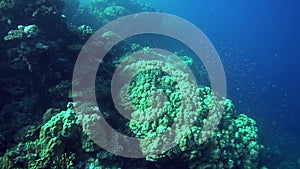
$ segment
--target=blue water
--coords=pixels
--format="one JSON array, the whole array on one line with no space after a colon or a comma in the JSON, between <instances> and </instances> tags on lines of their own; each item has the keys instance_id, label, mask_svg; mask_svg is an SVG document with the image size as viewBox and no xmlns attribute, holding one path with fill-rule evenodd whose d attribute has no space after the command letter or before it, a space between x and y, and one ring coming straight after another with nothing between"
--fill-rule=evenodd
<instances>
[{"instance_id":1,"label":"blue water","mask_svg":"<svg viewBox=\"0 0 300 169\"><path fill-rule=\"evenodd\" d=\"M299 133L300 123L300 88L300 30L300 2L295 0L281 1L259 1L261 0L227 2L214 0L208 1L204 1L192 0L188 1L170 0L154 1L148 0L141 0L141 2L146 2L151 4L162 11L176 15L188 20L196 25L205 33L215 46L219 53L225 68L228 86L228 97L233 100L239 113L245 113L257 121L260 131L260 136L265 145L276 147L283 153L292 158L296 156L300 157L300 137Z\"/></svg>"}]
</instances>

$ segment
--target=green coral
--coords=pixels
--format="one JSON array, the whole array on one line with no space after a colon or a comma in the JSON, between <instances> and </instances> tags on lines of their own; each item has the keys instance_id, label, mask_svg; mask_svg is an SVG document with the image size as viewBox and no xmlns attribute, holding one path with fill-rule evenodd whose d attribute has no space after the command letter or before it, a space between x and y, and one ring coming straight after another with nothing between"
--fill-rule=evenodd
<instances>
[{"instance_id":1,"label":"green coral","mask_svg":"<svg viewBox=\"0 0 300 169\"><path fill-rule=\"evenodd\" d=\"M83 134L85 135L82 135L81 140L82 146L81 148L86 152L96 152L100 150L100 148L87 134Z\"/></svg>"},{"instance_id":2,"label":"green coral","mask_svg":"<svg viewBox=\"0 0 300 169\"><path fill-rule=\"evenodd\" d=\"M7 41L18 39L28 38L32 38L36 37L39 31L38 27L35 25L29 25L27 26L19 25L17 30L13 30L9 31L7 36L4 37L4 40Z\"/></svg>"},{"instance_id":3,"label":"green coral","mask_svg":"<svg viewBox=\"0 0 300 169\"><path fill-rule=\"evenodd\" d=\"M125 107L130 104L135 109L132 113L132 118L128 124L129 129L136 137L141 138L140 145L144 154L147 155L147 160L154 161L170 159L176 159L188 162L191 168L203 168L207 167L216 168L256 168L258 165L258 158L259 152L262 147L258 142L257 129L255 121L242 114L237 116L232 102L226 98L221 98L208 87L200 88L196 91L188 91L189 97L198 98L197 118L192 127L188 129L190 131L185 133L185 124L189 122L190 118L185 118L192 112L182 111L182 98L185 98L179 88L189 84L187 80L179 85L181 79L177 79L164 71L155 68L143 69L143 62L138 62L124 68L125 73L135 69L144 71L139 72L134 78L129 86L129 94L121 97ZM169 142L168 137L174 138L178 145L162 154L156 155L152 155L158 149L163 149L165 143ZM189 62L182 62L188 66L192 59L184 58ZM172 123L176 123L176 128L171 128ZM167 137L160 137L164 133L168 133ZM182 63L178 63L177 67L183 67ZM189 76L183 73L181 77ZM216 127L215 131L209 130ZM167 132L174 129L172 133ZM168 56L159 56L163 58Z\"/></svg>"},{"instance_id":4,"label":"green coral","mask_svg":"<svg viewBox=\"0 0 300 169\"><path fill-rule=\"evenodd\" d=\"M81 8L80 13L84 15L88 15L88 19L92 20L100 23L92 23L96 25L91 25L94 29L98 28L114 20L127 15L140 12L145 11L145 12L154 11L153 7L151 7L148 5L143 4L138 1L134 0L126 1L118 1L98 0L93 0L93 1L86 5ZM87 17L85 17L81 19L87 19Z\"/></svg>"},{"instance_id":5,"label":"green coral","mask_svg":"<svg viewBox=\"0 0 300 169\"><path fill-rule=\"evenodd\" d=\"M57 109L48 109L45 113L44 118L45 122L39 129L35 128L26 132L25 135L29 134L30 139L32 134L31 132L35 133L39 130L39 134L36 139L32 141L28 140L24 143L20 142L17 146L10 149L7 152L4 156L0 158L0 167L5 168L24 168L37 169L50 168L63 169L67 168L69 169L74 168L75 155L77 157L85 153L94 153L95 158L97 156L96 152L101 152L99 147L89 138L87 134L93 134L94 130L92 130L101 116L92 113L88 114L80 113L81 112L76 113L73 107L74 103L69 103L67 111L60 111ZM99 138L99 140L106 141L105 138ZM111 157L111 156L106 155L103 159ZM90 106L85 110L90 110ZM82 130L82 125L85 130ZM102 131L95 131L98 133ZM48 117L52 115L52 118Z\"/></svg>"},{"instance_id":6,"label":"green coral","mask_svg":"<svg viewBox=\"0 0 300 169\"><path fill-rule=\"evenodd\" d=\"M0 167L1 169L5 169L8 168L6 169L14 168L13 162L6 156L2 156L4 157L0 157Z\"/></svg>"},{"instance_id":7,"label":"green coral","mask_svg":"<svg viewBox=\"0 0 300 169\"><path fill-rule=\"evenodd\" d=\"M113 17L124 16L126 14L126 10L125 7L121 6L110 6L106 8L105 7L104 11L103 11L106 16Z\"/></svg>"},{"instance_id":8,"label":"green coral","mask_svg":"<svg viewBox=\"0 0 300 169\"><path fill-rule=\"evenodd\" d=\"M26 143L27 155L29 168L35 169L40 168L44 168L58 164L57 156L63 156L65 149L69 146L68 142L80 137L79 133L81 132L81 128L79 122L76 118L75 112L71 109L67 109L66 111L63 111L54 116L46 123L41 127L39 138L36 140ZM64 158L64 161L61 162L71 164L70 160L73 158ZM55 163L51 163L54 159Z\"/></svg>"},{"instance_id":9,"label":"green coral","mask_svg":"<svg viewBox=\"0 0 300 169\"><path fill-rule=\"evenodd\" d=\"M64 153L63 154L56 156L53 161L51 166L52 166L53 169L70 169L74 168L74 165L73 161L75 158L75 154L73 153L70 154Z\"/></svg>"},{"instance_id":10,"label":"green coral","mask_svg":"<svg viewBox=\"0 0 300 169\"><path fill-rule=\"evenodd\" d=\"M175 122L181 124L191 119L185 117L186 111L182 115L181 107L182 105L181 100L184 95L180 89L179 81L167 73L159 69L148 69L137 74L129 85L129 101L135 109L132 113L132 118L127 125L130 133L139 138L153 138L141 141L140 145L144 153L150 154L145 158L149 161L155 161L158 167L163 162L168 162L168 160L178 160L188 164L189 168L258 168L258 163L259 153L262 147L258 142L257 129L255 121L242 114L236 114L233 104L230 100L218 97L209 87L199 88L193 93L189 92L188 94L198 98L197 118L192 127L188 128L189 133L181 133L188 126L175 127L173 134L168 136L175 138L179 144L171 149L159 155L151 155L159 148L169 141L165 138L159 137L155 138L170 130L170 126ZM86 105L82 105L82 112L75 113L73 106L75 104L69 104L67 111L61 111L54 109L49 109L45 114L44 123L40 129L39 135L37 139L20 144L6 153L0 160L2 166L9 166L5 168L21 168L25 166L13 163L16 161L27 161L27 168L35 169L44 168L75 168L74 159L82 153L89 153L89 155L82 156L77 158L85 161L76 165L80 167L89 167L100 168L106 165L112 167L112 166L119 167L122 160L111 154L104 151L93 142L88 136L89 134L97 136L95 138L110 147L115 147L117 152L118 139L110 140L101 136L105 135L105 131L100 130L94 131L95 128L99 129L98 120L102 118L96 113L97 108ZM214 132L206 130L204 126L214 127L207 123L220 120L220 123ZM221 111L222 118L214 114L207 118L211 110L217 111ZM119 161L115 163L106 162L111 160ZM126 104L127 99L120 97ZM138 69L137 65L133 64L132 66ZM187 64L184 61L180 64ZM180 76L184 79L187 76ZM180 83L184 85L189 83ZM93 158L91 154L95 154ZM80 124L82 124L83 131Z\"/></svg>"},{"instance_id":11,"label":"green coral","mask_svg":"<svg viewBox=\"0 0 300 169\"><path fill-rule=\"evenodd\" d=\"M81 36L85 37L88 36L92 35L94 31L93 30L90 26L86 25L82 25L78 27L78 31L82 32L81 33Z\"/></svg>"}]
</instances>

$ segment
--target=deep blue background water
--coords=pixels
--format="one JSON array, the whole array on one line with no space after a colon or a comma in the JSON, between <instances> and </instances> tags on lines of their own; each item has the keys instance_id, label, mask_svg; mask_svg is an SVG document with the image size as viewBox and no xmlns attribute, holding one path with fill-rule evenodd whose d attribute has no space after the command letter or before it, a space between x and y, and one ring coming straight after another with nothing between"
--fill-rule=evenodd
<instances>
[{"instance_id":1,"label":"deep blue background water","mask_svg":"<svg viewBox=\"0 0 300 169\"><path fill-rule=\"evenodd\" d=\"M213 0L207 1L191 0L187 1L171 0L139 0L142 2L147 2L164 12L170 13L181 17L188 20L196 25L205 33L215 46L220 55L224 65L226 73L228 86L228 97L234 101L238 112L245 113L256 120L259 126L260 131L260 136L265 144L277 148L283 153L300 158L300 136L299 131L300 125L299 121L300 117L300 42L300 2L296 0L273 0L263 1L259 0L245 1L221 1Z\"/></svg>"}]
</instances>

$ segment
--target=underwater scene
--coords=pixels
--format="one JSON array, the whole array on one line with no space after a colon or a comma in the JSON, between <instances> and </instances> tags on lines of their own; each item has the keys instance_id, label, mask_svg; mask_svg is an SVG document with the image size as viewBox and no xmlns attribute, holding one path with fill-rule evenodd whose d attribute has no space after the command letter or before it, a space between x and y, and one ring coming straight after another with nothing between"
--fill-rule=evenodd
<instances>
[{"instance_id":1,"label":"underwater scene","mask_svg":"<svg viewBox=\"0 0 300 169\"><path fill-rule=\"evenodd\" d=\"M176 0L0 0L0 124L0 169L188 169L300 169L300 98L300 30L300 2L296 0L281 1L277 0L204 1L196 0L182 1Z\"/></svg>"}]
</instances>

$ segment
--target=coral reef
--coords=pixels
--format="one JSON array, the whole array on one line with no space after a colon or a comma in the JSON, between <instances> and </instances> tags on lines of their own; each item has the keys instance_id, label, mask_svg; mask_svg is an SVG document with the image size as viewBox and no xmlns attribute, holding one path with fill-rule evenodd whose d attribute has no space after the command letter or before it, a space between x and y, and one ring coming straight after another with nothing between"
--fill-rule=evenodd
<instances>
[{"instance_id":1,"label":"coral reef","mask_svg":"<svg viewBox=\"0 0 300 169\"><path fill-rule=\"evenodd\" d=\"M4 37L4 40L7 41L17 39L29 38L33 38L37 36L38 32L38 27L35 25L30 25L26 26L20 25L18 26L18 30L13 30L9 31L7 36Z\"/></svg>"},{"instance_id":2,"label":"coral reef","mask_svg":"<svg viewBox=\"0 0 300 169\"><path fill-rule=\"evenodd\" d=\"M1 72L0 74L1 84L0 91L1 95L6 97L0 101L0 121L4 123L0 126L1 132L6 139L4 143L0 145L1 152L18 142L12 136L26 126L39 123L44 111L51 107L64 108L69 100L68 95L68 90L70 89L72 68L76 58L73 51L66 50L65 46L82 43L82 39L68 26L66 20L62 15L64 4L63 0L20 1L16 0L4 0L0 2L0 12L1 16L0 21L1 26L0 35L0 53L1 57L0 68Z\"/></svg>"},{"instance_id":3,"label":"coral reef","mask_svg":"<svg viewBox=\"0 0 300 169\"><path fill-rule=\"evenodd\" d=\"M149 12L151 11L155 11L153 7L143 4L142 4L135 0L125 1L123 0L119 1L97 0L93 0L92 2L85 6L81 7L78 11L70 20L72 23L78 26L83 25L88 25L92 27L92 29L96 30L98 29L105 24L109 23L109 22L118 18L129 14L141 12L145 11Z\"/></svg>"},{"instance_id":4,"label":"coral reef","mask_svg":"<svg viewBox=\"0 0 300 169\"><path fill-rule=\"evenodd\" d=\"M17 146L7 151L5 155L1 158L1 165L6 167L15 168L56 168L63 165L67 168L78 168L83 165L88 166L95 165L99 167L107 166L111 167L115 166L122 167L125 159L113 155L104 151L93 142L87 135L92 127L90 122L95 120L95 125L100 116L95 113L88 114L75 113L72 103L69 103L67 111L62 111L55 115L39 128L39 136L29 138L28 141L19 143ZM257 131L255 121L242 114L240 115L235 114L232 103L228 100L223 100L221 104L227 106L219 128L214 132L212 137L202 144L198 141L201 129L200 124L206 121L198 119L195 126L191 128L191 132L185 137L180 140L180 144L165 153L158 156L148 156L144 164L140 164L136 161L130 166L141 165L151 165L154 160L158 169L170 160L174 160L181 161L191 168L203 168L207 167L214 168L258 168L258 161L259 152L262 147L258 142ZM152 127L151 129L137 130L138 127L132 127L133 121L128 124L130 132L136 133L137 131L142 132L145 136L148 132L160 134L162 131L156 129L167 127L165 123L159 123L157 128ZM200 90L204 97L212 97L213 93L207 88ZM25 135L32 135L29 129ZM206 112L204 108L199 114ZM82 131L80 122L85 130ZM141 147L146 147L142 142ZM106 161L113 160L113 163ZM158 120L162 122L165 120Z\"/></svg>"},{"instance_id":5,"label":"coral reef","mask_svg":"<svg viewBox=\"0 0 300 169\"><path fill-rule=\"evenodd\" d=\"M189 96L200 98L198 103L199 107L197 110L197 118L186 137L182 138L183 133L181 129L190 119L191 112L181 112L181 107L186 107L182 105L181 99L186 98L178 88L188 85L188 80L175 78L159 69L149 69L136 75L129 87L129 96L125 95L123 104L128 105L125 98L130 97L130 102L135 110L132 114L132 118L129 123L130 130L136 137L143 138L155 138L140 142L142 149L145 154L150 154L167 142L166 136L160 138L159 135L170 130L174 130L175 136L168 136L177 139L179 144L175 147L163 154L147 156L147 160L154 161L175 160L185 161L192 168L201 168L205 167L216 168L258 168L259 165L258 160L259 152L263 147L258 142L257 129L255 121L242 114L240 115L236 114L234 107L231 101L227 99L217 99L217 95L207 87L198 89L198 91L189 91ZM222 110L223 106L225 110L221 113L222 119L217 115L213 113L210 120L222 120L215 132L209 131L204 131L204 124L210 122L206 119L210 110L217 112ZM142 70L146 69L142 68L150 65L137 62L124 68L125 72L134 72L133 69ZM165 93L165 103L160 103L164 100L152 94L156 90ZM180 127L170 128L173 122ZM185 83L178 84L178 81L184 81ZM160 55L157 57L170 57ZM151 102L150 97L155 97ZM157 117L152 122L153 116ZM152 57L156 53L151 53ZM175 67L183 67L179 65ZM184 74L180 77L185 77Z\"/></svg>"},{"instance_id":6,"label":"coral reef","mask_svg":"<svg viewBox=\"0 0 300 169\"><path fill-rule=\"evenodd\" d=\"M153 53L149 50L152 46L147 45L128 39L116 45L100 63L99 71L96 79L96 93L103 116L98 115L99 108L87 105L81 105L83 112L75 112L74 106L79 103L69 103L72 98L83 93L71 93L72 73L77 56L85 42L95 30L107 23L124 15L145 11L155 11L152 7L141 4L137 1L131 0L110 1L106 0L94 0L86 6L79 6L79 0L41 0L37 1L3 0L0 3L0 22L1 26L0 35L0 73L0 94L5 97L0 97L0 168L29 168L33 169L50 168L260 168L265 167L262 161L266 149L258 142L258 131L255 121L243 114L237 113L231 101L221 97L208 87L197 87L190 91L190 76L176 69L176 67L193 67L196 61L187 54L179 52L175 53L181 61L173 64L165 64L166 71L153 68L140 72L134 77L129 86L129 95L119 95L120 102L131 114L132 119L123 119L116 111L113 105L110 88L113 72L133 53L139 50L172 63L170 57ZM147 158L139 159L131 159L120 157L106 151L93 142L89 135L104 136L105 130L93 130L103 117L118 131L130 136L142 139L140 146ZM170 138L174 138L178 145L160 154L153 154L166 140L160 136L173 129L174 132L170 133ZM97 138L108 147L112 147L117 151L122 151L122 147L118 146L119 138L114 135L108 138L102 137ZM145 68L142 61L126 67L125 76L131 70L139 70ZM109 31L102 35L108 41L120 35ZM204 127L216 127L214 133ZM189 121L193 121L193 126L184 125ZM197 105L197 109L192 111L192 103ZM157 60L150 64L154 65L161 62ZM210 117L211 110L217 113ZM190 92L182 92L182 88ZM216 123L210 126L210 122ZM133 108L128 108L131 104Z\"/></svg>"},{"instance_id":7,"label":"coral reef","mask_svg":"<svg viewBox=\"0 0 300 169\"><path fill-rule=\"evenodd\" d=\"M196 120L186 135L181 131L181 127L176 127L174 131L175 137L179 144L171 149L162 154L156 155L148 155L143 161L139 161L132 159L130 164L124 162L129 160L106 152L95 144L87 135L96 135L101 133L99 139L108 146L113 147L118 151L118 138L107 138L103 137L106 131L94 130L95 126L99 129L97 121L102 118L97 112L98 109L87 105L81 105L83 112L75 112L74 107L74 103L69 103L66 111L56 112L59 110L51 109L47 110L44 116L45 121L43 125L38 128L39 135L30 133L36 133L37 129L33 128L23 135L30 135L25 140L6 152L2 159L3 165L11 167L20 168L24 167L31 168L55 168L59 166L64 166L68 168L93 167L118 167L125 168L129 167L133 168L142 167L146 168L151 166L155 163L156 168L166 168L165 165L171 161L180 161L187 168L257 168L260 166L259 161L259 153L263 146L258 143L257 129L255 121L242 114L237 114L231 101L223 98L219 99L217 95L207 87L197 89L193 96L199 98ZM186 120L190 120L188 114L192 112L180 111L182 104L179 99L184 96L179 89L183 85L189 85L187 80L179 86L179 83L173 77L158 69L151 69L138 73L129 86L130 102L136 110L132 114L132 119L128 122L127 126L122 132L140 138L150 138L160 135L169 130L172 123L178 123L179 126L184 124ZM157 109L153 112L149 109L152 105L149 99L152 95L151 92L160 89L166 94L166 98L165 102L166 108L161 110ZM214 120L222 120L214 132L204 130L204 125L209 122L206 117L211 109L217 111L221 111L223 106L222 118L212 115L210 118ZM159 147L163 146L165 142L158 137L152 143L141 141L140 146L144 154L153 153ZM130 69L139 69L142 64L138 63L128 66L125 70L130 71ZM153 121L148 122L156 110L162 115ZM176 164L168 164L169 168L176 167ZM184 74L180 76L182 81L187 77ZM121 102L127 105L128 98ZM157 54L157 57L170 57ZM124 99L122 94L119 99ZM185 61L180 64L187 64Z\"/></svg>"}]
</instances>

